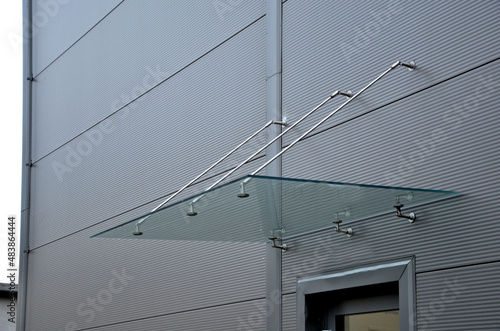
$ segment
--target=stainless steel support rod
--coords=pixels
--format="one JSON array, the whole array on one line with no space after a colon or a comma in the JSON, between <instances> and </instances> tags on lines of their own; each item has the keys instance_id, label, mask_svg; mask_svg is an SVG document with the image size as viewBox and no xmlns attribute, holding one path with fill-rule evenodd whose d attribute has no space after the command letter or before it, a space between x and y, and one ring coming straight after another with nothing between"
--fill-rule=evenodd
<instances>
[{"instance_id":1,"label":"stainless steel support rod","mask_svg":"<svg viewBox=\"0 0 500 331\"><path fill-rule=\"evenodd\" d=\"M308 130L284 149L255 170L251 175L254 175L260 171L284 153L343 108L353 100L392 70L401 65L413 70L416 66L413 61L407 62L398 61L385 71L361 90L353 96L350 91L346 92L336 91L293 124L280 134L260 148L250 156L207 188L205 192L211 189L228 177L281 137L325 104L330 100L338 95L343 95L349 97L349 99L323 119ZM273 121L269 121L268 123L223 157L164 201L151 211L156 211L181 192L188 187L214 167L254 137L263 130L273 123L282 125L285 123ZM150 216L146 216L136 223L136 230L134 234L138 235L142 234L138 227ZM204 193L191 202L191 205L203 197ZM193 215L197 214L193 210Z\"/></svg>"},{"instance_id":2,"label":"stainless steel support rod","mask_svg":"<svg viewBox=\"0 0 500 331\"><path fill-rule=\"evenodd\" d=\"M343 95L349 97L353 96L350 91L346 92L339 91L337 90L317 106L303 116L280 134L266 144L226 174L205 190L205 192L209 190L217 185L265 149L305 119L330 100L338 95ZM275 123L280 124L285 124L281 122L269 121L266 125L238 146L216 163L183 187L150 212L153 212L159 209L179 193L181 192L213 167L253 137L271 124ZM149 216L142 218L136 223L134 235L141 235L142 233L139 227ZM202 194L190 203L191 208L194 208L193 204L199 200L204 195ZM193 209L192 211L192 215L196 215Z\"/></svg>"},{"instance_id":3,"label":"stainless steel support rod","mask_svg":"<svg viewBox=\"0 0 500 331\"><path fill-rule=\"evenodd\" d=\"M261 128L241 143L212 165L181 188L169 197L154 209L151 212L155 211L165 205L169 201L179 194L185 189L193 184L193 183L204 175L232 154L265 129L272 124L275 124L275 121L269 121ZM280 124L282 123L277 123Z\"/></svg>"},{"instance_id":4,"label":"stainless steel support rod","mask_svg":"<svg viewBox=\"0 0 500 331\"><path fill-rule=\"evenodd\" d=\"M293 124L280 134L263 146L242 162L210 186L205 191L209 190L217 185L236 171L251 160L251 159L257 155L281 137L288 132L305 119L325 104L330 100L338 95L344 95L350 97L353 95L349 92L336 91L314 108ZM266 162L266 165L270 163L271 162Z\"/></svg>"},{"instance_id":5,"label":"stainless steel support rod","mask_svg":"<svg viewBox=\"0 0 500 331\"><path fill-rule=\"evenodd\" d=\"M261 132L271 125L273 124L284 125L284 122L270 121L265 124L265 125L250 136L232 150L225 155L193 179L170 196L151 211L152 212L156 211L162 207L180 193L190 186L200 178L232 154ZM141 232L137 229L137 225L141 224L146 220L148 216L146 216L138 221L136 224L136 233Z\"/></svg>"},{"instance_id":6,"label":"stainless steel support rod","mask_svg":"<svg viewBox=\"0 0 500 331\"><path fill-rule=\"evenodd\" d=\"M383 77L388 73L400 65L413 69L415 68L414 62L406 63L399 61L394 64L388 69L371 82L361 90L340 106L307 131L276 155L254 171L251 175L254 175L260 171L273 161L284 153L305 137L319 126L329 119L336 113L343 108L357 97L367 89Z\"/></svg>"}]
</instances>

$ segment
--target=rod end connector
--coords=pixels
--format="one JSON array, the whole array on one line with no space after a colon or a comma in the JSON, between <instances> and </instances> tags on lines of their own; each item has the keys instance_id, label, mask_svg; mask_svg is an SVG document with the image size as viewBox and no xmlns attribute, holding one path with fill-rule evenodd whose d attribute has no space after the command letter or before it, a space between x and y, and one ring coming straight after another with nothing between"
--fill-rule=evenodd
<instances>
[{"instance_id":1,"label":"rod end connector","mask_svg":"<svg viewBox=\"0 0 500 331\"><path fill-rule=\"evenodd\" d=\"M134 236L139 236L143 234L144 233L140 231L140 224L138 223L136 223L135 227L135 231L133 233Z\"/></svg>"},{"instance_id":2,"label":"rod end connector","mask_svg":"<svg viewBox=\"0 0 500 331\"><path fill-rule=\"evenodd\" d=\"M400 61L400 64L405 67L407 67L409 71L413 71L416 67L416 65L415 61L405 62Z\"/></svg>"},{"instance_id":3,"label":"rod end connector","mask_svg":"<svg viewBox=\"0 0 500 331\"><path fill-rule=\"evenodd\" d=\"M354 95L353 94L351 90L349 90L345 92L341 91L339 91L339 94L347 97L350 98Z\"/></svg>"}]
</instances>

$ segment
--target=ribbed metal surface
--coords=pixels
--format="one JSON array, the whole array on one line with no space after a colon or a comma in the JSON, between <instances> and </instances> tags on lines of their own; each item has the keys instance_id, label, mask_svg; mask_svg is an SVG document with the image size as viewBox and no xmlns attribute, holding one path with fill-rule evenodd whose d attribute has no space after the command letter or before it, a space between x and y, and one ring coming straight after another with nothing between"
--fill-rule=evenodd
<instances>
[{"instance_id":1,"label":"ribbed metal surface","mask_svg":"<svg viewBox=\"0 0 500 331\"><path fill-rule=\"evenodd\" d=\"M162 331L166 330L173 331L198 330L210 331L233 330L242 330L263 331L265 330L264 307L264 300L255 300L255 301L239 303L218 307L204 309L195 311L185 312L173 315L142 320L92 329L96 331L135 331L139 330L158 331Z\"/></svg>"},{"instance_id":2,"label":"ribbed metal surface","mask_svg":"<svg viewBox=\"0 0 500 331\"><path fill-rule=\"evenodd\" d=\"M265 22L261 20L210 53L142 98L136 109L124 110L113 115L105 122L107 126L98 125L40 161L33 167L33 188L31 245L34 247L105 219L174 191L193 178L265 123ZM243 155L265 139L264 133L243 149L213 170L214 174L240 162ZM209 184L193 188L199 192ZM249 173L248 167L235 174ZM185 192L194 194L193 190Z\"/></svg>"},{"instance_id":3,"label":"ribbed metal surface","mask_svg":"<svg viewBox=\"0 0 500 331\"><path fill-rule=\"evenodd\" d=\"M500 100L498 93L483 93L473 108L458 108L466 118L457 126L457 121L448 122L442 118L447 111L451 119L455 106L474 99L464 91L473 91L481 79L489 79L496 85L500 65L498 61L433 88L429 89L309 139L303 142L284 159L285 175L292 177L310 177L371 184L395 184L407 187L450 189L461 192L462 196L416 208L417 220L413 225L393 214L350 223L346 218L344 227L352 226L355 234L351 239L336 233L315 234L290 242L290 254L283 254L284 291L295 291L295 277L302 273L312 273L370 261L398 256L417 255L417 270L421 271L494 260L498 259L499 242L494 200L499 193L500 177L497 166L500 149L498 144L500 117L495 110ZM436 132L443 132L440 139L430 140ZM316 266L311 271L306 265L310 263ZM311 254L319 254L317 259L311 260Z\"/></svg>"},{"instance_id":4,"label":"ribbed metal surface","mask_svg":"<svg viewBox=\"0 0 500 331\"><path fill-rule=\"evenodd\" d=\"M498 57L500 48L500 42L497 36L500 25L500 3L493 1L468 2L464 1L438 1L430 2L408 1L340 1L327 5L321 1L289 1L283 5L283 115L293 122L318 104L334 91L339 89L357 92L398 60L416 60L418 71L408 72L406 68L397 68L322 126L327 127L358 114L414 92ZM290 134L284 141L285 145L344 101L346 97L337 97L300 126L295 134Z\"/></svg>"},{"instance_id":5,"label":"ribbed metal surface","mask_svg":"<svg viewBox=\"0 0 500 331\"><path fill-rule=\"evenodd\" d=\"M30 253L29 280L28 330L63 330L71 321L81 328L93 327L162 315L199 310L179 317L165 317L172 323L189 323L185 318L190 315L195 319L205 315L208 328L217 328L220 321L218 317L207 313L214 312L203 308L261 298L265 297L265 244L204 243L200 242L176 242L144 240L89 239L90 235L113 224L109 223L125 221L151 208L153 203L135 212L127 213L109 222L103 223L36 249ZM126 280L126 285L117 280L116 272L134 277ZM88 300L95 300L100 310L91 307ZM239 310L228 305L227 310L236 314ZM112 289L121 287L121 291L113 292ZM149 328L139 328L138 330L149 330ZM112 298L106 295L111 292Z\"/></svg>"},{"instance_id":6,"label":"ribbed metal surface","mask_svg":"<svg viewBox=\"0 0 500 331\"><path fill-rule=\"evenodd\" d=\"M282 331L295 331L296 329L296 293L285 295L282 298L282 309L283 313L282 316Z\"/></svg>"},{"instance_id":7,"label":"ribbed metal surface","mask_svg":"<svg viewBox=\"0 0 500 331\"><path fill-rule=\"evenodd\" d=\"M500 262L491 264L465 267L421 274L417 274L418 293L417 300L418 330L438 331L451 330L498 330L500 323L500 306L498 302L500 295L500 284L497 277L500 272Z\"/></svg>"},{"instance_id":8,"label":"ribbed metal surface","mask_svg":"<svg viewBox=\"0 0 500 331\"><path fill-rule=\"evenodd\" d=\"M99 93L110 96L109 83L100 80L112 76L96 63L88 64L101 73L89 73L87 83L84 76L78 76L84 86L93 89L93 96L71 84L66 87L69 93L84 93L77 97L66 94L66 101L71 107L59 107L56 100L35 98L35 114L53 123L57 113L78 126L62 125L61 134L77 135L81 127L89 130L41 160L33 168L31 232L27 319L28 330L57 330L94 327L154 316L170 315L145 322L146 329L164 328L165 323L173 330L205 321L205 329L220 330L235 325L251 303L231 304L265 297L265 245L259 245L149 241L130 241L90 239L91 235L144 214L161 202L165 195L176 190L265 123L265 21L260 20L141 98L136 107L121 110L102 124L89 128L104 113L92 112ZM74 55L67 53L41 74L37 84L45 87L65 77L57 68L69 67L83 69L66 58L90 58L89 51L81 47ZM95 45L106 40L108 32L122 37L127 34L115 26L121 21L110 15L102 23L104 27L93 36L89 34L76 45ZM225 170L240 157L265 139L263 134L232 158L214 169L213 174ZM152 11L149 2L141 13L149 17L138 18L143 30L151 29L152 15L163 15L161 10ZM150 50L146 54L127 50L128 55L155 61L156 57L173 59L163 53ZM117 293L112 292L111 283L119 287L116 274L124 272L134 278ZM208 181L186 190L186 195L201 191L209 185ZM45 101L53 104L54 114L44 113L41 108ZM36 140L48 142L38 126L34 133ZM129 11L140 11L138 1L135 8L122 12L120 17L134 17ZM117 84L115 96L133 91ZM137 325L118 324L117 329L138 330ZM209 315L215 312L236 317L231 320ZM218 26L218 36L232 29ZM144 38L144 34L133 31L134 38ZM129 58L122 58L123 64L134 65ZM141 83L145 70L139 80L131 78L128 82ZM235 176L250 172L245 166ZM113 74L122 76L127 70L120 69ZM97 308L92 308L89 300L97 300ZM148 302L138 308L137 299ZM137 48L137 42L129 47Z\"/></svg>"},{"instance_id":9,"label":"ribbed metal surface","mask_svg":"<svg viewBox=\"0 0 500 331\"><path fill-rule=\"evenodd\" d=\"M33 52L35 55L33 58L33 71L35 76L44 69L74 43L85 34L119 4L123 1L121 0L110 0L106 1L96 0L48 0L36 1L32 0L33 12L33 16L32 20L33 28ZM73 13L79 13L75 16Z\"/></svg>"},{"instance_id":10,"label":"ribbed metal surface","mask_svg":"<svg viewBox=\"0 0 500 331\"><path fill-rule=\"evenodd\" d=\"M249 25L263 15L265 10L264 1L248 1L226 5L226 9L221 16L215 5L221 2L206 1L190 1L180 4L170 1L125 1L38 77L33 92L35 107L33 123L34 133L33 159L37 160L82 132L126 104L125 100L139 96L154 85L167 78ZM217 57L219 66L236 61L241 54L224 51L225 55ZM253 46L258 50L260 44L265 45L265 37L263 41L248 40L248 47ZM189 99L200 97L197 93L201 87L186 90L190 95ZM142 98L133 110L143 112L144 106ZM238 74L245 75L243 67ZM209 85L214 89L218 85Z\"/></svg>"},{"instance_id":11,"label":"ribbed metal surface","mask_svg":"<svg viewBox=\"0 0 500 331\"><path fill-rule=\"evenodd\" d=\"M257 307L265 293L265 245L94 239L89 236L148 212L161 201L162 196L177 189L261 126L265 120L265 19L255 22L264 12L264 1L233 2L221 19L212 1L187 3L181 6L165 1L126 1L42 73L34 84L34 160L63 145L34 164L32 186L31 246L26 330L57 330L93 327L97 330L227 330L244 329L263 330L262 311ZM360 183L461 191L463 196L414 208L418 219L413 225L390 214L342 224L355 230L353 239L328 230L287 241L290 250L283 254L283 330L294 330L296 277L416 255L419 329L494 329L499 325L498 270L499 232L496 225L496 197L500 194L498 88L499 2L337 2L333 5L292 0L284 3L283 52L283 112L292 122L336 89L359 90L397 60L417 60L418 69L413 72L398 68L335 117L325 128L366 112L373 111L303 141L283 157L283 176ZM139 99L133 107L119 111L100 126L92 126L124 104L120 98L140 94L144 80L172 74L233 35L233 37ZM461 293L452 301L440 304L447 281L456 282ZM45 63L74 36L60 42L52 41ZM133 276L120 291L116 290L118 272ZM338 98L303 126L313 122L342 101ZM203 183L185 192L192 195L209 185ZM225 162L215 172L229 169L230 162ZM90 308L94 298L100 308ZM95 21L90 14L85 24ZM89 135L78 134L90 128ZM234 176L248 172L246 167ZM77 23L75 31L85 29Z\"/></svg>"},{"instance_id":12,"label":"ribbed metal surface","mask_svg":"<svg viewBox=\"0 0 500 331\"><path fill-rule=\"evenodd\" d=\"M400 257L416 256L418 302L420 308L439 296L443 280L440 274L452 275L459 270L470 270L463 282L471 282L475 275L493 290L491 295L479 289L480 285L470 286L469 296L456 301L429 325L433 330L462 329L494 329L498 327L498 292L489 275L495 267L487 262L498 261L499 244L495 200L499 193L500 177L497 164L500 156L499 135L500 116L496 110L500 100L498 89L500 66L498 58L500 46L498 37L498 2L351 2L325 6L321 3L288 1L284 4L283 57L283 111L289 118L296 119L337 89L358 91L397 60L416 60L418 68L413 73L399 67L353 102L320 129L331 128L300 143L283 157L283 176L357 183L460 191L463 196L407 210L417 213L417 221L413 224L389 214L354 222L344 219L343 228L352 227L354 234L352 238L330 231L324 231L288 241L289 249L283 256L283 291L284 295L283 322L287 330L294 330L296 326L287 318L295 315L296 277L317 274ZM335 99L296 132L295 137L344 101ZM484 303L464 314L472 302ZM474 314L473 322L484 317L484 323L464 322ZM475 267L457 268L470 264L479 264ZM422 286L421 281L425 276L427 283ZM431 295L430 288L437 289Z\"/></svg>"}]
</instances>

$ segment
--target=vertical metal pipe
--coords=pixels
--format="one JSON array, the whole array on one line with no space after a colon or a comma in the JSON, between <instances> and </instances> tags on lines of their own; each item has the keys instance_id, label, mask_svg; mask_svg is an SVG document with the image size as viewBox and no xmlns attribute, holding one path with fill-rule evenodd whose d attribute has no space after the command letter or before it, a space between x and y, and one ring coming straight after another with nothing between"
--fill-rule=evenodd
<instances>
[{"instance_id":1,"label":"vertical metal pipe","mask_svg":"<svg viewBox=\"0 0 500 331\"><path fill-rule=\"evenodd\" d=\"M266 18L266 106L267 120L274 120L281 121L282 117L281 105L282 97L282 84L281 80L282 64L282 4L281 0L267 0ZM281 331L282 325L281 282L281 249L273 248L270 243L266 243L266 294L267 306L270 305L275 309L270 309L266 321L266 330ZM267 142L271 144L266 148L266 160L274 160L265 171L268 176L281 177L282 169L281 158L272 158L276 155L280 153L282 145L281 132L281 126L274 126L267 129ZM281 202L279 188L273 188L271 184L267 191L270 197L276 197L276 200L268 199L267 214L267 218L266 222L271 229L279 229L279 218L281 211ZM278 190L277 194L272 190Z\"/></svg>"},{"instance_id":2,"label":"vertical metal pipe","mask_svg":"<svg viewBox=\"0 0 500 331\"><path fill-rule=\"evenodd\" d=\"M22 163L22 183L21 212L20 253L18 291L18 315L16 319L16 331L25 331L26 318L27 296L28 274L29 240L30 204L31 174L31 166L32 162L31 158L32 128L32 87L33 81L26 78L33 77L32 56L32 0L23 0L23 77L23 140Z\"/></svg>"}]
</instances>

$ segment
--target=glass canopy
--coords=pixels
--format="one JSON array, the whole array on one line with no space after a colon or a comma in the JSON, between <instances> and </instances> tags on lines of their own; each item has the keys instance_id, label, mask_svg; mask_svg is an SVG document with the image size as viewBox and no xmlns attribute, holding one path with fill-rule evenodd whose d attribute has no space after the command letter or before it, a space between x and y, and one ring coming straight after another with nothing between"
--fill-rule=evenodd
<instances>
[{"instance_id":1,"label":"glass canopy","mask_svg":"<svg viewBox=\"0 0 500 331\"><path fill-rule=\"evenodd\" d=\"M403 213L410 213L412 207L458 195L458 192L354 184L249 175L216 187L208 191L171 204L153 212L92 236L102 238L118 238L197 241L242 242L266 242L271 237L278 237L283 239L312 231L335 226L331 223L336 220L342 220L345 228L350 222L382 214L389 213L388 221L401 222L405 220L397 218L394 206L397 202L404 204Z\"/></svg>"}]
</instances>

